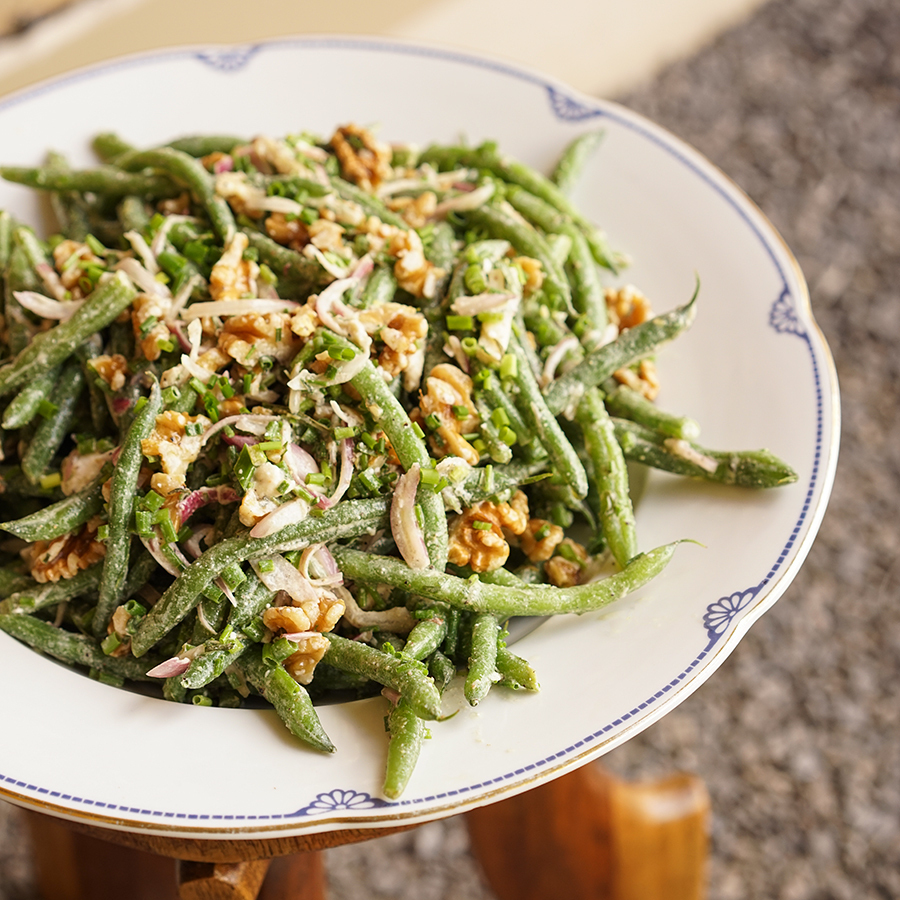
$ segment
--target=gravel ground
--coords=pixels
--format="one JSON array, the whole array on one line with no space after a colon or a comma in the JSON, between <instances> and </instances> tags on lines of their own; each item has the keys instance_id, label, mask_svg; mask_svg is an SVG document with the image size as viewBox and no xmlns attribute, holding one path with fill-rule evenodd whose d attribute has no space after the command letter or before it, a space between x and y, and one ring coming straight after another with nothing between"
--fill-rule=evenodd
<instances>
[{"instance_id":1,"label":"gravel ground","mask_svg":"<svg viewBox=\"0 0 900 900\"><path fill-rule=\"evenodd\" d=\"M873 900L900 897L900 669L900 542L896 520L900 499L900 311L900 6L893 0L778 0L689 60L675 65L623 100L689 141L736 180L770 217L795 252L810 284L814 312L833 349L841 380L844 416L842 458L829 511L807 564L780 602L759 622L709 683L662 721L604 759L609 768L628 777L649 777L679 768L701 774L710 790L714 812L709 900ZM451 820L364 845L329 852L332 899L491 900L469 856L463 823ZM32 900L34 896L14 811L0 803L0 900Z\"/></svg>"}]
</instances>

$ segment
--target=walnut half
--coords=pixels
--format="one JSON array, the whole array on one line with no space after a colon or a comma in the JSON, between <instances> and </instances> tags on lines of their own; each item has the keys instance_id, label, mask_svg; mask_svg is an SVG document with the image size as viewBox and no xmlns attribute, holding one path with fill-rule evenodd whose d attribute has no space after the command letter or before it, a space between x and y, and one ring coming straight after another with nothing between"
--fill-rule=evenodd
<instances>
[{"instance_id":1,"label":"walnut half","mask_svg":"<svg viewBox=\"0 0 900 900\"><path fill-rule=\"evenodd\" d=\"M501 502L482 501L467 509L453 520L450 526L449 545L449 561L460 566L468 565L474 572L492 571L503 566L509 555L510 549L504 534L504 527L517 536L525 531L528 521L528 503L524 493L518 490L509 503Z\"/></svg>"}]
</instances>

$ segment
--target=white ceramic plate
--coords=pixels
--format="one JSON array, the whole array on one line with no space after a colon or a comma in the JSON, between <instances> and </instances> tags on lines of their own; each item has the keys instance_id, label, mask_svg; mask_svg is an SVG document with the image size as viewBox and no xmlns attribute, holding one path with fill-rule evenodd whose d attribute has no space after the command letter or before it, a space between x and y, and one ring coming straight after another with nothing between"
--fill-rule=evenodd
<instances>
[{"instance_id":1,"label":"white ceramic plate","mask_svg":"<svg viewBox=\"0 0 900 900\"><path fill-rule=\"evenodd\" d=\"M339 751L330 758L304 749L283 729L273 712L185 707L104 686L40 656L0 633L0 795L13 802L110 827L195 836L272 836L424 820L454 813L518 792L588 762L640 731L685 699L718 667L749 627L784 592L810 548L826 505L837 457L839 393L830 354L811 316L805 284L792 256L763 216L730 181L679 140L626 109L583 96L541 75L491 60L427 47L345 38L310 38L231 48L181 49L122 60L70 75L0 101L0 162L37 164L48 147L66 151L75 164L90 163L89 138L97 131L116 130L135 145L151 145L188 133L282 134L305 129L328 136L336 123L379 123L384 139L420 142L496 139L504 149L546 171L570 139L588 129L604 128L605 139L574 198L635 261L627 275L661 312L687 300L698 272L703 283L696 325L659 357L663 406L700 420L706 446L725 448L770 448L800 472L797 484L775 491L753 492L685 481L651 472L637 515L642 550L685 536L706 546L684 544L660 579L604 612L549 621L515 647L537 668L543 689L536 696L496 690L475 710L453 689L445 706L457 716L435 725L403 800L389 804L379 797L386 750L382 698L322 708L321 719ZM2 184L0 205L36 222L38 206L25 189Z\"/></svg>"}]
</instances>

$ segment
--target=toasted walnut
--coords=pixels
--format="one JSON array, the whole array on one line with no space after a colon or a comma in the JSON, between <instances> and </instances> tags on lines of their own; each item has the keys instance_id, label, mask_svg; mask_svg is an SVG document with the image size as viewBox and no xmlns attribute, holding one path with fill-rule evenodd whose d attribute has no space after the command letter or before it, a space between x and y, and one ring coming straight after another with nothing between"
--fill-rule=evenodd
<instances>
[{"instance_id":1,"label":"toasted walnut","mask_svg":"<svg viewBox=\"0 0 900 900\"><path fill-rule=\"evenodd\" d=\"M557 549L557 554L545 563L544 572L549 581L557 587L567 587L579 584L588 559L588 555L584 547L571 539L565 537ZM559 554L559 549L568 548L565 556ZM571 556L575 559L566 558Z\"/></svg>"},{"instance_id":2,"label":"toasted walnut","mask_svg":"<svg viewBox=\"0 0 900 900\"><path fill-rule=\"evenodd\" d=\"M564 533L562 528L544 519L532 518L528 523L520 538L520 547L531 562L540 562L548 560L552 557L555 549L564 538Z\"/></svg>"},{"instance_id":3,"label":"toasted walnut","mask_svg":"<svg viewBox=\"0 0 900 900\"><path fill-rule=\"evenodd\" d=\"M286 313L248 313L227 318L218 337L218 349L246 368L253 368L262 357L274 358L283 362L293 357L299 347L299 342L292 330L291 316Z\"/></svg>"},{"instance_id":4,"label":"toasted walnut","mask_svg":"<svg viewBox=\"0 0 900 900\"><path fill-rule=\"evenodd\" d=\"M305 304L299 308L295 310L291 318L291 331L300 338L309 338L315 331L319 324L319 320L315 305L308 300Z\"/></svg>"},{"instance_id":5,"label":"toasted walnut","mask_svg":"<svg viewBox=\"0 0 900 900\"><path fill-rule=\"evenodd\" d=\"M317 596L291 605L270 607L263 612L263 623L272 632L298 633L310 631L327 632L332 630L344 612L344 602L327 591L320 591Z\"/></svg>"},{"instance_id":6,"label":"toasted walnut","mask_svg":"<svg viewBox=\"0 0 900 900\"><path fill-rule=\"evenodd\" d=\"M73 299L78 299L85 295L80 287L79 283L83 275L83 264L90 263L102 265L103 261L95 255L88 245L68 239L62 241L53 248L54 265L60 276L60 280L63 286L72 293Z\"/></svg>"},{"instance_id":7,"label":"toasted walnut","mask_svg":"<svg viewBox=\"0 0 900 900\"><path fill-rule=\"evenodd\" d=\"M287 219L284 214L275 212L269 215L265 221L265 227L269 236L277 242L298 251L302 250L310 240L309 231L305 223L299 218Z\"/></svg>"},{"instance_id":8,"label":"toasted walnut","mask_svg":"<svg viewBox=\"0 0 900 900\"><path fill-rule=\"evenodd\" d=\"M397 230L390 239L388 249L389 253L397 258L394 268L394 274L400 287L418 298L430 298L434 296L437 280L445 274L443 269L436 267L425 258L424 251L419 235L414 230L404 231Z\"/></svg>"},{"instance_id":9,"label":"toasted walnut","mask_svg":"<svg viewBox=\"0 0 900 900\"><path fill-rule=\"evenodd\" d=\"M245 173L239 171L223 172L215 176L215 188L216 194L226 200L236 215L245 215L252 218L260 218L265 212L258 207L261 191L249 182Z\"/></svg>"},{"instance_id":10,"label":"toasted walnut","mask_svg":"<svg viewBox=\"0 0 900 900\"><path fill-rule=\"evenodd\" d=\"M544 274L542 264L539 260L525 256L514 257L513 262L519 265L525 274L526 280L523 286L523 293L527 297L541 289L544 279Z\"/></svg>"},{"instance_id":11,"label":"toasted walnut","mask_svg":"<svg viewBox=\"0 0 900 900\"><path fill-rule=\"evenodd\" d=\"M605 297L609 319L611 323L617 326L620 332L642 323L652 317L653 313L648 300L639 290L632 285L626 285L620 288L606 288Z\"/></svg>"},{"instance_id":12,"label":"toasted walnut","mask_svg":"<svg viewBox=\"0 0 900 900\"><path fill-rule=\"evenodd\" d=\"M329 643L327 639L318 634L311 634L302 638L296 643L297 651L285 660L284 667L294 680L303 685L309 684L312 680L315 667L322 659L328 647Z\"/></svg>"},{"instance_id":13,"label":"toasted walnut","mask_svg":"<svg viewBox=\"0 0 900 900\"><path fill-rule=\"evenodd\" d=\"M509 503L494 503L490 501L482 501L467 509L460 515L455 517L450 526L449 543L449 561L457 565L468 565L474 572L485 572L500 568L507 560L510 549L503 532L504 528L517 535L523 534L528 522L527 497L519 490Z\"/></svg>"},{"instance_id":14,"label":"toasted walnut","mask_svg":"<svg viewBox=\"0 0 900 900\"><path fill-rule=\"evenodd\" d=\"M53 582L70 579L80 571L93 565L105 556L105 545L96 540L97 530L102 522L101 517L94 517L76 531L68 532L50 541L36 541L22 552L30 566L32 577L39 583Z\"/></svg>"},{"instance_id":15,"label":"toasted walnut","mask_svg":"<svg viewBox=\"0 0 900 900\"><path fill-rule=\"evenodd\" d=\"M127 627L129 622L132 617L124 606L119 606L115 610L107 627L107 634L115 634L121 643L109 655L119 658L125 656L130 652L131 640L131 636L128 632Z\"/></svg>"},{"instance_id":16,"label":"toasted walnut","mask_svg":"<svg viewBox=\"0 0 900 900\"><path fill-rule=\"evenodd\" d=\"M448 363L442 363L433 367L426 381L426 393L420 396L419 407L424 420L433 414L441 423L430 439L433 448L440 456L449 455L458 456L471 465L477 464L479 455L472 445L464 439L463 434L473 432L480 424L471 395L473 384L471 378L456 366ZM462 418L457 418L457 410L468 409L469 415Z\"/></svg>"},{"instance_id":17,"label":"toasted walnut","mask_svg":"<svg viewBox=\"0 0 900 900\"><path fill-rule=\"evenodd\" d=\"M385 346L378 358L379 364L391 378L406 370L427 334L428 328L426 320L422 314L412 307L396 303L390 302L360 312L359 319L368 335L373 336L382 341Z\"/></svg>"},{"instance_id":18,"label":"toasted walnut","mask_svg":"<svg viewBox=\"0 0 900 900\"><path fill-rule=\"evenodd\" d=\"M127 360L120 354L113 355L101 355L93 358L89 361L91 366L113 391L119 391L124 385L128 367Z\"/></svg>"},{"instance_id":19,"label":"toasted walnut","mask_svg":"<svg viewBox=\"0 0 900 900\"><path fill-rule=\"evenodd\" d=\"M148 294L142 293L137 296L132 305L131 317L134 336L145 358L150 361L158 359L162 352L160 344L168 341L170 333L164 321L171 313L172 299L158 294Z\"/></svg>"},{"instance_id":20,"label":"toasted walnut","mask_svg":"<svg viewBox=\"0 0 900 900\"><path fill-rule=\"evenodd\" d=\"M645 359L639 363L637 371L630 367L625 367L614 372L613 376L616 380L634 390L639 392L647 399L652 401L657 397L659 390L659 381L656 366L653 360Z\"/></svg>"},{"instance_id":21,"label":"toasted walnut","mask_svg":"<svg viewBox=\"0 0 900 900\"><path fill-rule=\"evenodd\" d=\"M237 232L232 239L222 256L212 268L209 284L209 292L213 300L235 300L247 295L256 297L256 280L259 268L255 261L243 259L243 254L249 243L247 236L241 232Z\"/></svg>"},{"instance_id":22,"label":"toasted walnut","mask_svg":"<svg viewBox=\"0 0 900 900\"><path fill-rule=\"evenodd\" d=\"M154 429L148 437L142 441L142 452L145 457L159 457L163 472L153 474L151 478L151 487L158 493L164 496L184 487L187 470L190 464L196 460L202 448L202 433L197 435L187 435L185 430L189 422L199 424L201 433L211 425L210 419L201 415L191 416L170 409L157 416Z\"/></svg>"},{"instance_id":23,"label":"toasted walnut","mask_svg":"<svg viewBox=\"0 0 900 900\"><path fill-rule=\"evenodd\" d=\"M190 215L191 211L191 197L189 192L186 191L174 198L169 198L161 200L157 205L158 211L164 215Z\"/></svg>"},{"instance_id":24,"label":"toasted walnut","mask_svg":"<svg viewBox=\"0 0 900 900\"><path fill-rule=\"evenodd\" d=\"M324 252L329 251L341 254L345 249L343 241L344 228L336 223L320 217L308 226L308 230L310 241L315 247Z\"/></svg>"},{"instance_id":25,"label":"toasted walnut","mask_svg":"<svg viewBox=\"0 0 900 900\"><path fill-rule=\"evenodd\" d=\"M423 228L434 214L437 206L437 198L433 191L426 191L416 197L397 197L388 202L389 208L400 213L405 222L412 228Z\"/></svg>"},{"instance_id":26,"label":"toasted walnut","mask_svg":"<svg viewBox=\"0 0 900 900\"><path fill-rule=\"evenodd\" d=\"M391 149L386 143L378 141L370 131L353 123L337 129L330 141L340 164L343 177L367 191L373 191L386 178L390 175Z\"/></svg>"}]
</instances>

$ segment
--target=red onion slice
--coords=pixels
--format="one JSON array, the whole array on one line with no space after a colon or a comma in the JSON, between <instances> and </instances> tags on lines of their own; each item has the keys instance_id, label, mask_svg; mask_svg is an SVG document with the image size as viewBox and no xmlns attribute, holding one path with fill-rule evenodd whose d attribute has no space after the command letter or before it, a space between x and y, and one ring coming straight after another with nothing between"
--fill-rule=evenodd
<instances>
[{"instance_id":1,"label":"red onion slice","mask_svg":"<svg viewBox=\"0 0 900 900\"><path fill-rule=\"evenodd\" d=\"M423 569L428 567L430 563L424 537L415 513L416 494L420 478L420 466L415 462L407 472L400 476L397 482L391 506L390 517L391 531L398 549L405 562L413 569Z\"/></svg>"},{"instance_id":2,"label":"red onion slice","mask_svg":"<svg viewBox=\"0 0 900 900\"><path fill-rule=\"evenodd\" d=\"M191 659L177 656L161 663L146 673L148 677L159 678L166 678L175 677L184 674L191 665Z\"/></svg>"},{"instance_id":3,"label":"red onion slice","mask_svg":"<svg viewBox=\"0 0 900 900\"><path fill-rule=\"evenodd\" d=\"M34 291L14 291L13 295L20 305L44 319L49 319L65 321L71 317L85 301L77 300L61 302Z\"/></svg>"}]
</instances>

